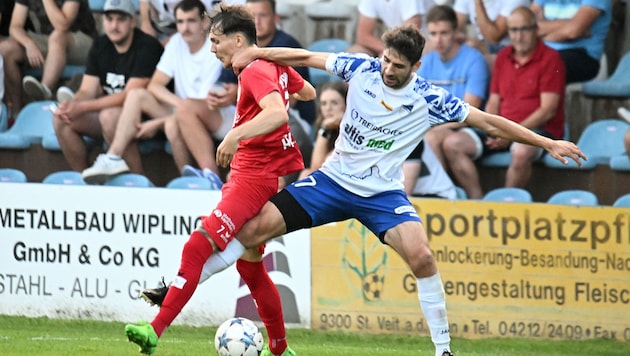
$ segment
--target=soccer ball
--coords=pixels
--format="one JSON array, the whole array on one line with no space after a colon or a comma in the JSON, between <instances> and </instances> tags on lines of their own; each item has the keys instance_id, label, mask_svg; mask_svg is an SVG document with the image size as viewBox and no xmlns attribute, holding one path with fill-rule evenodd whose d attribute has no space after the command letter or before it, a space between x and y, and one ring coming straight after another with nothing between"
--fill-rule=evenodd
<instances>
[{"instance_id":1,"label":"soccer ball","mask_svg":"<svg viewBox=\"0 0 630 356\"><path fill-rule=\"evenodd\" d=\"M240 317L229 319L222 323L218 328L215 335L215 347L219 356L259 356L264 346L264 340L262 334L257 327L251 320Z\"/></svg>"}]
</instances>

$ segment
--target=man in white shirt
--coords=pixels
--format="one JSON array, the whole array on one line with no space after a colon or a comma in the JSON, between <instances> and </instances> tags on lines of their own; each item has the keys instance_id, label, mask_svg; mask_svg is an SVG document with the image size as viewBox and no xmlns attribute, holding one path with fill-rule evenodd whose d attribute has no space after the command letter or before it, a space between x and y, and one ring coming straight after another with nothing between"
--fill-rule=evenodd
<instances>
[{"instance_id":1,"label":"man in white shirt","mask_svg":"<svg viewBox=\"0 0 630 356\"><path fill-rule=\"evenodd\" d=\"M199 166L205 168L204 172L217 189L222 185L214 158L214 146L210 132L217 138L221 139L232 126L234 109L229 107L211 111L206 103L207 95L219 77L222 69L222 64L210 50L211 44L207 36L208 21L204 16L206 9L200 0L183 0L175 8L178 31L168 43L147 88L139 88L131 91L126 99L119 119L104 127L104 136L110 146L106 154L100 154L93 166L83 171L82 175L85 181L91 184L102 183L112 176L129 171L142 174L141 156L137 146L137 140L154 137L160 130L164 130L171 145L176 166L181 170L192 161L187 147L178 127L178 120L194 120L206 126L200 129L207 133L209 143L193 155ZM175 93L171 92L167 86L174 79Z\"/></svg>"}]
</instances>

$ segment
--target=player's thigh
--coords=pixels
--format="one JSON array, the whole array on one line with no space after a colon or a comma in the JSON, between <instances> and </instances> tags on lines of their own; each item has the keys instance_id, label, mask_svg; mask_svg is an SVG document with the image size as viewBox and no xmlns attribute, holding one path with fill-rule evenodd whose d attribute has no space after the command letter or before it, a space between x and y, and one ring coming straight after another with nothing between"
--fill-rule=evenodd
<instances>
[{"instance_id":1,"label":"player's thigh","mask_svg":"<svg viewBox=\"0 0 630 356\"><path fill-rule=\"evenodd\" d=\"M424 277L432 275L436 272L436 268L429 245L428 239L422 223L418 221L407 221L390 228L385 234L384 241L395 250L410 267L416 277Z\"/></svg>"}]
</instances>

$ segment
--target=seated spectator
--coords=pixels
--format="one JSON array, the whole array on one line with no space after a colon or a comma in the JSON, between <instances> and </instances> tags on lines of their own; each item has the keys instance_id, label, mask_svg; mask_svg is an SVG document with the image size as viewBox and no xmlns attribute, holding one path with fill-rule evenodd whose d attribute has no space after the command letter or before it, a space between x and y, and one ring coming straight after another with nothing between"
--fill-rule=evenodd
<instances>
[{"instance_id":1,"label":"seated spectator","mask_svg":"<svg viewBox=\"0 0 630 356\"><path fill-rule=\"evenodd\" d=\"M539 40L536 33L536 16L528 7L519 7L510 14L507 21L511 44L498 53L492 75L489 99L485 109L488 113L501 115L543 136L555 139L562 139L564 124L564 113L565 71L563 62L558 53ZM443 146L450 170L459 184L471 199L481 199L483 195L474 161L487 153L511 150L512 158L506 174L505 186L525 188L531 176L533 163L544 153L541 148L493 137L480 131L466 128L447 137Z\"/></svg>"},{"instance_id":2,"label":"seated spectator","mask_svg":"<svg viewBox=\"0 0 630 356\"><path fill-rule=\"evenodd\" d=\"M145 139L154 137L161 130L165 131L167 138L171 144L174 159L179 171L192 162L176 122L180 120L194 120L206 123L211 133L222 136L232 127L234 110L229 110L225 117L221 117L221 112L209 109L205 100L208 93L216 82L222 70L222 64L211 51L211 44L207 35L208 21L204 16L206 9L200 0L181 0L175 8L177 32L168 42L147 88L136 88L128 92L119 119L101 122L105 139L110 144L107 153L99 155L93 166L83 171L83 179L89 184L101 184L114 175L129 171L144 174L136 139ZM210 143L210 149L204 152L205 174L218 190L222 184L214 158L214 143ZM167 86L174 79L175 93L171 92Z\"/></svg>"},{"instance_id":3,"label":"seated spectator","mask_svg":"<svg viewBox=\"0 0 630 356\"><path fill-rule=\"evenodd\" d=\"M403 164L404 184L405 191L408 196L433 198L456 199L456 188L453 182L436 156L432 151L430 146L421 141Z\"/></svg>"},{"instance_id":4,"label":"seated spectator","mask_svg":"<svg viewBox=\"0 0 630 356\"><path fill-rule=\"evenodd\" d=\"M612 1L586 0L567 1L563 0L534 0L531 8L537 16L538 22L538 34L548 46L558 51L565 64L566 70L566 84L586 81L594 78L598 73L600 66L600 58L604 52L605 42L611 21Z\"/></svg>"},{"instance_id":5,"label":"seated spectator","mask_svg":"<svg viewBox=\"0 0 630 356\"><path fill-rule=\"evenodd\" d=\"M181 0L139 0L139 6L140 28L146 33L160 40L164 46L172 36L177 32L175 16L175 7ZM212 0L201 0L207 10L211 10L213 6L222 1ZM224 0L224 2L231 4L244 4L245 0Z\"/></svg>"},{"instance_id":6,"label":"seated spectator","mask_svg":"<svg viewBox=\"0 0 630 356\"><path fill-rule=\"evenodd\" d=\"M503 47L509 43L506 20L510 13L516 8L520 6L527 6L531 4L531 0L506 0L502 1L482 0L456 0L453 7L457 14L458 22L458 30L468 44L485 54L490 68L492 67L496 53ZM477 37L473 38L469 38L467 34L467 29L468 23L472 24L476 31Z\"/></svg>"},{"instance_id":7,"label":"seated spectator","mask_svg":"<svg viewBox=\"0 0 630 356\"><path fill-rule=\"evenodd\" d=\"M348 87L347 83L343 81L324 82L319 89L318 102L318 110L319 114L315 124L317 133L310 161L310 165L300 173L299 179L302 179L314 171L320 168L333 151L335 141L339 134L339 127L341 120L346 108L346 98Z\"/></svg>"},{"instance_id":8,"label":"seated spectator","mask_svg":"<svg viewBox=\"0 0 630 356\"><path fill-rule=\"evenodd\" d=\"M444 88L457 97L464 100L474 107L480 107L485 99L489 78L489 71L483 55L477 50L457 41L457 18L453 9L445 5L438 5L429 10L427 17L427 28L429 33L428 42L433 50L423 56L421 65L417 74L432 84ZM425 139L444 167L445 163L442 147L443 140L456 129L464 125L451 123L434 127L426 133Z\"/></svg>"},{"instance_id":9,"label":"seated spectator","mask_svg":"<svg viewBox=\"0 0 630 356\"><path fill-rule=\"evenodd\" d=\"M53 115L53 125L63 153L72 170L82 171L88 167L88 150L82 136L87 136L99 140L103 137L101 122L110 122L117 119L121 112L126 95L133 89L146 87L164 48L157 40L136 28L135 9L131 0L107 0L104 7L103 26L105 34L99 37L90 48L85 72L78 91L71 99L61 103Z\"/></svg>"},{"instance_id":10,"label":"seated spectator","mask_svg":"<svg viewBox=\"0 0 630 356\"><path fill-rule=\"evenodd\" d=\"M86 0L45 0L17 0L12 13L10 27L10 36L7 40L0 42L0 54L4 59L4 70L7 99L12 105L13 111L16 115L22 108L22 87L31 100L43 100L52 98L52 92L56 89L66 64L84 65L88 50L97 34L94 19L91 13ZM32 76L22 77L22 68L25 63L32 68L41 68L43 72L41 82ZM32 24L38 23L35 31L26 30L28 18L33 19Z\"/></svg>"},{"instance_id":11,"label":"seated spectator","mask_svg":"<svg viewBox=\"0 0 630 356\"><path fill-rule=\"evenodd\" d=\"M381 29L381 23L386 29L405 24L413 24L416 28L421 28L421 15L424 11L420 8L426 1L392 0L388 1L374 0L361 0L358 5L359 17L356 30L356 42L346 51L352 53L365 53L373 57L380 56L384 48L384 44L380 37Z\"/></svg>"}]
</instances>

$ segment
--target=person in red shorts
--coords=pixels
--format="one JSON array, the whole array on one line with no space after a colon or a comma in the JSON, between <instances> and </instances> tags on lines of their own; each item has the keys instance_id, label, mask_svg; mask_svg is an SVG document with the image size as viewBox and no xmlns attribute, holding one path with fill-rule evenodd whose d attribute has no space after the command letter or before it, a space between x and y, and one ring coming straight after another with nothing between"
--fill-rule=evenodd
<instances>
[{"instance_id":1,"label":"person in red shorts","mask_svg":"<svg viewBox=\"0 0 630 356\"><path fill-rule=\"evenodd\" d=\"M179 271L169 289L158 314L151 323L143 322L126 325L125 331L129 340L139 345L141 353L150 354L155 351L158 339L179 313L192 296L198 284L203 265L214 250L223 250L247 221L257 214L260 209L278 190L278 178L304 169L303 159L288 126L288 111L290 95L299 100L313 100L316 95L315 89L292 68L261 60L254 60L240 72L234 127L225 137L217 150L217 164L225 167L229 164L231 169L228 181L222 188L222 199L208 217L204 218L184 246ZM237 263L237 269L249 288L258 308L259 314L267 329L269 342L262 355L296 355L287 345L280 297L262 262L263 248L248 251ZM253 17L245 7L222 5L211 19L210 37L213 51L226 68L230 68L233 55L256 44L256 33Z\"/></svg>"}]
</instances>

